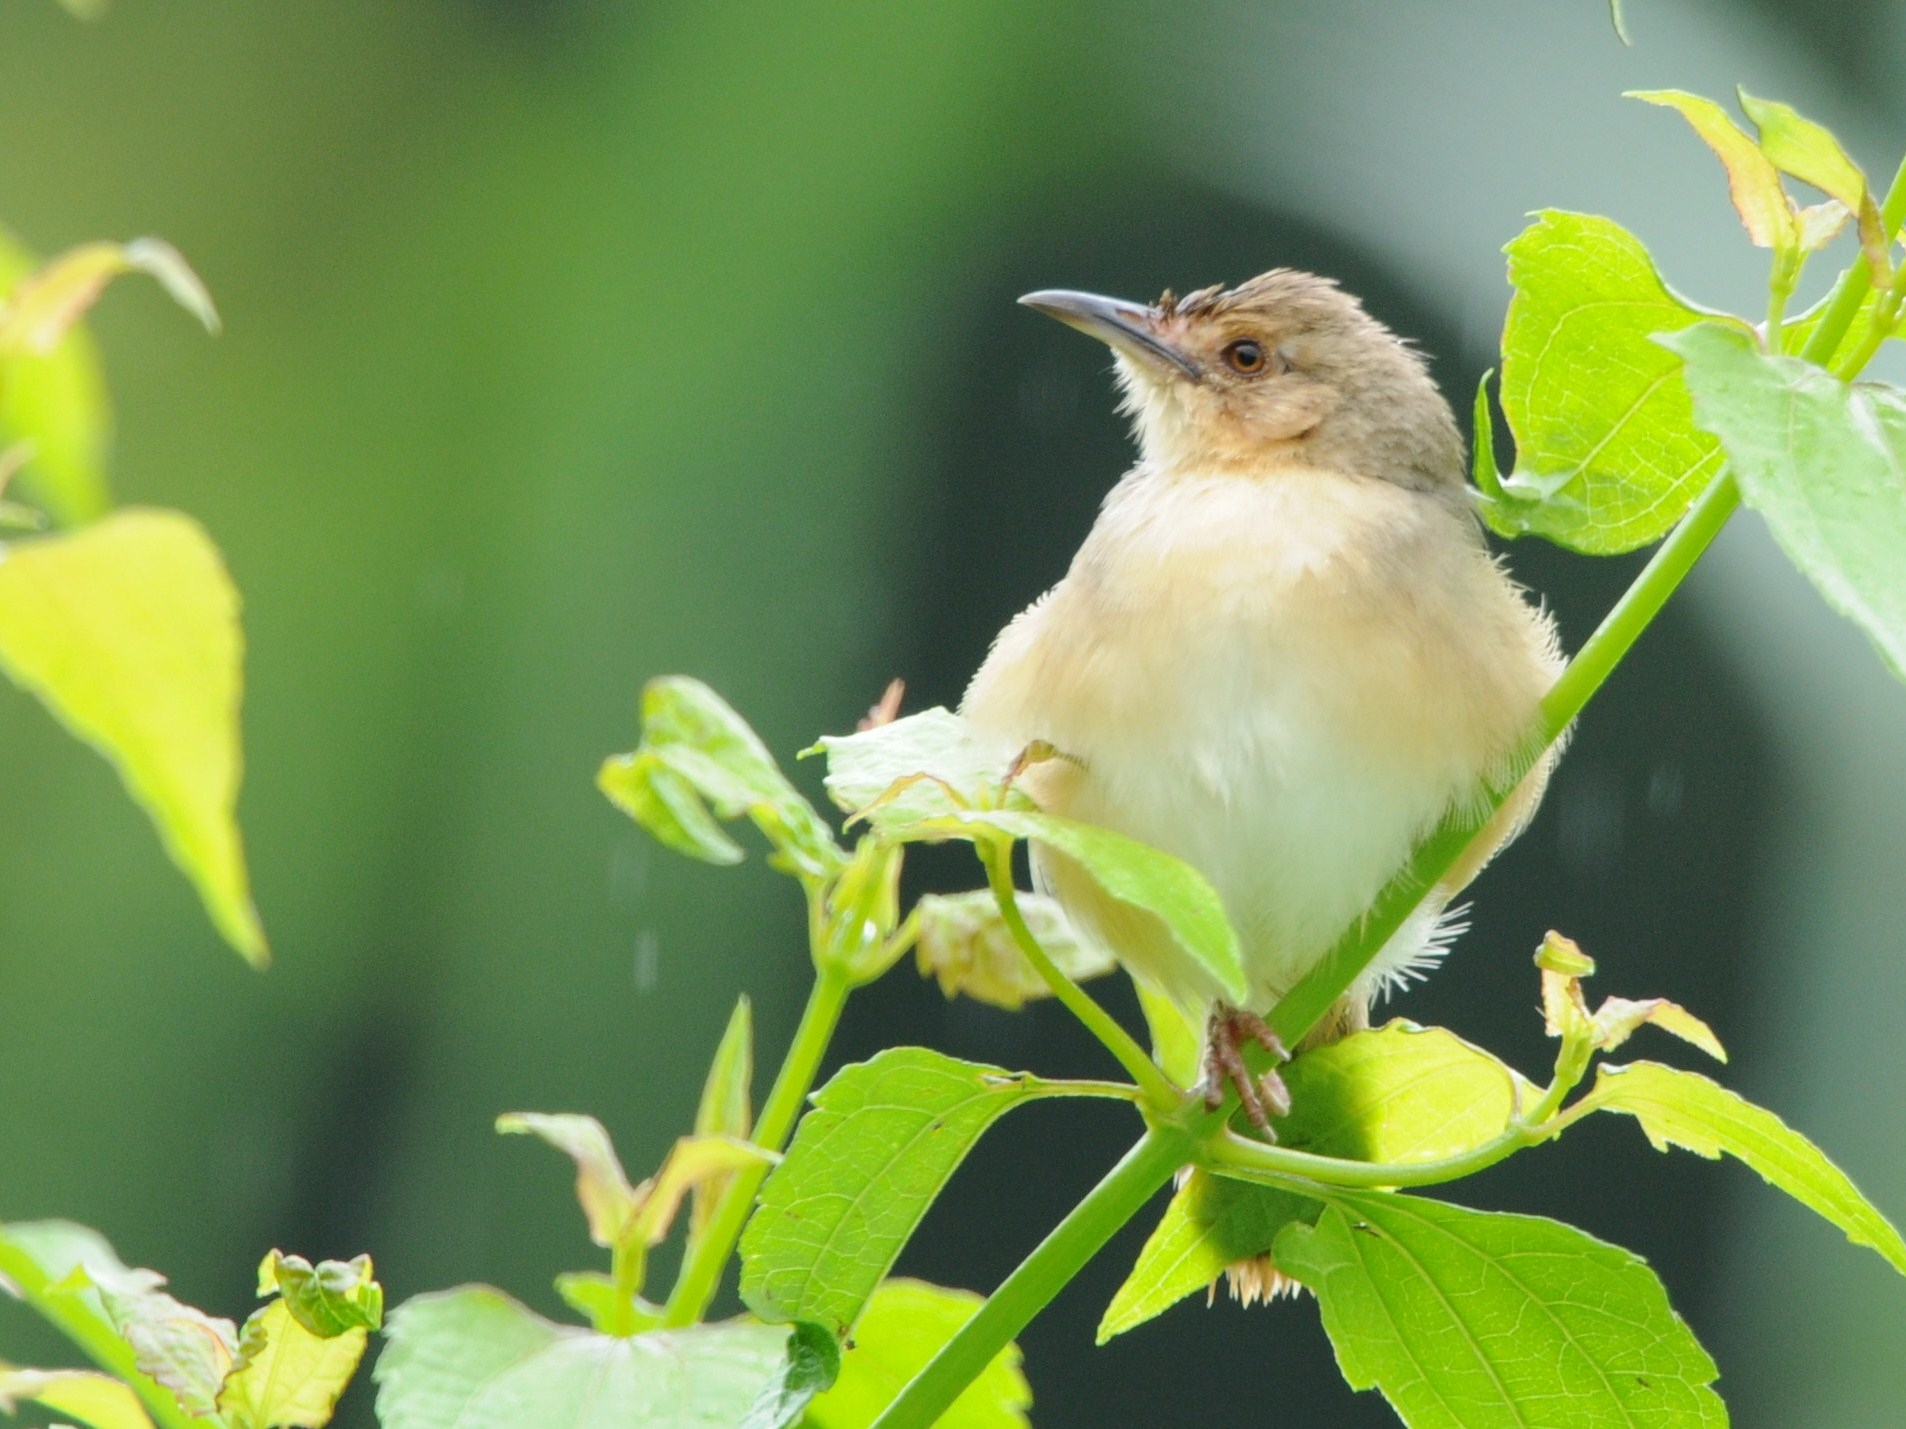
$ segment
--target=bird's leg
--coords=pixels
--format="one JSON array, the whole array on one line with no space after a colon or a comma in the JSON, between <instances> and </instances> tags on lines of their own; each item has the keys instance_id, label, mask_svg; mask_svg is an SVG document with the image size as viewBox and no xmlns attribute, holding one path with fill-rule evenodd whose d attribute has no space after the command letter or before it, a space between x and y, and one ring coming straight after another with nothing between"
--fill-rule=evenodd
<instances>
[{"instance_id":1,"label":"bird's leg","mask_svg":"<svg viewBox=\"0 0 1906 1429\"><path fill-rule=\"evenodd\" d=\"M1226 1085L1234 1086L1250 1121L1266 1139L1275 1140L1268 1118L1287 1116L1290 1110L1289 1091L1275 1067L1254 1078L1241 1052L1244 1045L1255 1042L1281 1062L1289 1055L1281 1041L1259 1015L1221 1003L1213 1010L1207 1026L1203 1088L1207 1107L1214 1110L1222 1104Z\"/></svg>"}]
</instances>

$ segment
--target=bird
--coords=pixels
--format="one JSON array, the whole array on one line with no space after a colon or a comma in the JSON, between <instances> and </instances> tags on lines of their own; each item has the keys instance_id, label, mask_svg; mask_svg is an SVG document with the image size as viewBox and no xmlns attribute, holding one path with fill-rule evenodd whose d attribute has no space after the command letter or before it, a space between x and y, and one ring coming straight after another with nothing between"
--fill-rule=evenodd
<instances>
[{"instance_id":1,"label":"bird","mask_svg":"<svg viewBox=\"0 0 1906 1429\"><path fill-rule=\"evenodd\" d=\"M1424 973L1446 947L1450 901L1536 811L1558 750L1538 750L1538 706L1564 664L1554 621L1487 547L1456 421L1421 355L1329 278L1280 267L1231 288L1215 286L1145 304L1054 288L1018 301L1106 343L1139 453L1110 492L1063 578L1000 631L959 707L975 738L1013 765L1017 785L1040 809L1113 830L1183 859L1213 886L1237 935L1249 994L1241 1005L1150 916L1109 896L1075 864L1044 844L1031 849L1035 887L1057 899L1075 929L1206 1031L1203 1094L1214 1108L1231 1085L1261 1132L1290 1105L1277 1069L1252 1078L1240 1051L1251 1040L1287 1057L1264 1016L1316 964L1449 814L1485 808L1488 787L1528 768L1461 859L1304 1043L1308 1047L1366 1027L1375 994Z\"/></svg>"}]
</instances>

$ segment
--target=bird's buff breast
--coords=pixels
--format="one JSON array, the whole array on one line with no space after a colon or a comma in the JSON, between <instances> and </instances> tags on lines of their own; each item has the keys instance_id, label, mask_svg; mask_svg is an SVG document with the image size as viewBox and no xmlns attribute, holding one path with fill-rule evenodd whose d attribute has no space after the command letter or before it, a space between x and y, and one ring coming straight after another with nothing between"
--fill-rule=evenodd
<instances>
[{"instance_id":1,"label":"bird's buff breast","mask_svg":"<svg viewBox=\"0 0 1906 1429\"><path fill-rule=\"evenodd\" d=\"M1386 484L1296 468L1267 479L1159 477L1140 470L1118 488L1064 581L1006 629L967 693L964 714L1008 755L1039 738L1068 755L1028 771L1029 790L1048 809L1116 829L1187 859L1215 884L1240 934L1255 1002L1268 1005L1316 962L1445 811L1511 755L1554 671L1548 624L1503 578L1457 517L1429 499ZM1045 872L1076 919L1112 941L1130 966L1188 1004L1212 995L1167 943L1103 923L1120 915L1049 863Z\"/></svg>"}]
</instances>

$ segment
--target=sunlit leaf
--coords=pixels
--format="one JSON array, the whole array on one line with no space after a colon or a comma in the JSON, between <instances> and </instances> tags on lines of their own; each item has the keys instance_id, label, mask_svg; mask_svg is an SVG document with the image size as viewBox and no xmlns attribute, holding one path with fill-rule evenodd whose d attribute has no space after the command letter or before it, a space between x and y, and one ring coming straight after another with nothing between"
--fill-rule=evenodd
<instances>
[{"instance_id":1,"label":"sunlit leaf","mask_svg":"<svg viewBox=\"0 0 1906 1429\"><path fill-rule=\"evenodd\" d=\"M91 1371L22 1369L0 1363L0 1413L13 1413L17 1401L33 1400L57 1414L68 1416L96 1429L152 1429L152 1422L132 1388L117 1379Z\"/></svg>"},{"instance_id":2,"label":"sunlit leaf","mask_svg":"<svg viewBox=\"0 0 1906 1429\"><path fill-rule=\"evenodd\" d=\"M1636 1000L1609 996L1594 1015L1595 1045L1603 1050L1615 1050L1643 1025L1651 1025L1699 1048L1722 1063L1728 1060L1725 1050L1708 1024L1676 1003L1660 998Z\"/></svg>"},{"instance_id":3,"label":"sunlit leaf","mask_svg":"<svg viewBox=\"0 0 1906 1429\"><path fill-rule=\"evenodd\" d=\"M989 833L1031 840L1077 865L1110 897L1158 920L1197 967L1205 973L1214 994L1240 1004L1248 994L1238 943L1217 893L1201 873L1179 859L1108 829L1053 815L1028 811L1003 810L958 810L891 831L894 837L979 839Z\"/></svg>"},{"instance_id":4,"label":"sunlit leaf","mask_svg":"<svg viewBox=\"0 0 1906 1429\"><path fill-rule=\"evenodd\" d=\"M998 786L1007 769L974 738L963 718L939 706L852 735L823 737L810 752L823 752L828 762L824 785L837 806L852 814L866 814L877 826L906 823L942 815L978 802L982 791Z\"/></svg>"},{"instance_id":5,"label":"sunlit leaf","mask_svg":"<svg viewBox=\"0 0 1906 1429\"><path fill-rule=\"evenodd\" d=\"M1354 1389L1378 1388L1411 1429L1673 1429L1727 1424L1726 1410L1710 1387L1717 1368L1671 1308L1659 1280L1640 1258L1561 1223L1535 1217L1479 1212L1417 1197L1373 1192L1336 1194L1314 1227L1292 1222L1276 1238L1276 1261L1316 1293L1340 1369Z\"/></svg>"},{"instance_id":6,"label":"sunlit leaf","mask_svg":"<svg viewBox=\"0 0 1906 1429\"><path fill-rule=\"evenodd\" d=\"M720 829L708 807L721 819L750 818L773 846L775 865L810 879L836 871L844 859L827 824L786 778L751 727L705 684L684 676L654 679L645 687L642 704L643 738L636 751L604 761L597 784L611 801L674 850L715 863L734 863L742 857L740 848Z\"/></svg>"},{"instance_id":7,"label":"sunlit leaf","mask_svg":"<svg viewBox=\"0 0 1906 1429\"><path fill-rule=\"evenodd\" d=\"M752 1132L751 1090L753 1071L753 1037L750 1001L744 993L737 1001L705 1080L694 1127L698 1135L722 1135L745 1140ZM690 1218L690 1237L699 1237L731 1177L712 1176L693 1187Z\"/></svg>"},{"instance_id":8,"label":"sunlit leaf","mask_svg":"<svg viewBox=\"0 0 1906 1429\"><path fill-rule=\"evenodd\" d=\"M44 356L52 352L116 277L134 272L153 276L180 305L216 334L220 322L206 288L175 248L161 240L143 237L127 243L95 242L70 250L15 283L0 303L0 359L21 353Z\"/></svg>"},{"instance_id":9,"label":"sunlit leaf","mask_svg":"<svg viewBox=\"0 0 1906 1429\"><path fill-rule=\"evenodd\" d=\"M1844 1231L1853 1244L1871 1247L1906 1274L1906 1241L1826 1155L1773 1114L1701 1075L1643 1061L1624 1067L1600 1066L1594 1088L1571 1109L1571 1116L1601 1109L1634 1115L1657 1150L1679 1146L1711 1159L1725 1153L1740 1159L1770 1183Z\"/></svg>"},{"instance_id":10,"label":"sunlit leaf","mask_svg":"<svg viewBox=\"0 0 1906 1429\"><path fill-rule=\"evenodd\" d=\"M1793 208L1782 187L1778 170L1763 149L1714 101L1678 90L1630 91L1627 97L1677 110L1720 159L1726 171L1730 197L1753 244L1776 249L1795 246L1799 236Z\"/></svg>"},{"instance_id":11,"label":"sunlit leaf","mask_svg":"<svg viewBox=\"0 0 1906 1429\"><path fill-rule=\"evenodd\" d=\"M1858 215L1862 247L1880 282L1885 281L1890 261L1881 218L1863 170L1851 159L1832 132L1783 103L1759 99L1741 89L1737 91L1742 109L1759 130L1759 147L1775 167L1826 193L1846 211Z\"/></svg>"},{"instance_id":12,"label":"sunlit leaf","mask_svg":"<svg viewBox=\"0 0 1906 1429\"><path fill-rule=\"evenodd\" d=\"M1370 1162L1403 1163L1437 1160L1470 1150L1506 1131L1516 1111L1538 1099L1534 1089L1501 1061L1442 1028L1425 1028L1401 1019L1306 1052L1280 1070L1293 1101L1291 1115L1275 1122L1279 1143L1323 1155Z\"/></svg>"},{"instance_id":13,"label":"sunlit leaf","mask_svg":"<svg viewBox=\"0 0 1906 1429\"><path fill-rule=\"evenodd\" d=\"M925 894L918 902L919 930L915 956L921 975L935 978L946 997L961 995L1010 1010L1017 1010L1027 1001L1050 996L1050 989L1029 963L1005 923L993 894L987 889L952 895ZM1077 939L1057 902L1041 895L1021 892L1016 901L1030 931L1048 957L1075 982L1112 972L1117 963L1105 950Z\"/></svg>"},{"instance_id":14,"label":"sunlit leaf","mask_svg":"<svg viewBox=\"0 0 1906 1429\"><path fill-rule=\"evenodd\" d=\"M162 1396L168 1392L140 1368L139 1359L107 1304L102 1286L112 1287L122 1312L149 1311L151 1319L199 1315L158 1291L165 1279L152 1271L126 1268L104 1237L86 1227L63 1221L0 1224L0 1289L19 1297L33 1310L74 1339L96 1347L104 1367L145 1393ZM176 1377L185 1397L207 1410L229 1360L236 1329L227 1321L211 1321L211 1336L219 1342L203 1356L187 1356L191 1364L202 1364L205 1372ZM138 1297L156 1297L141 1306Z\"/></svg>"},{"instance_id":15,"label":"sunlit leaf","mask_svg":"<svg viewBox=\"0 0 1906 1429\"><path fill-rule=\"evenodd\" d=\"M109 506L105 469L111 426L109 405L97 350L84 327L72 329L49 355L16 354L0 360L0 445L25 444L29 460L22 480L32 497L64 526L98 518ZM0 228L0 296L37 267L36 257Z\"/></svg>"},{"instance_id":16,"label":"sunlit leaf","mask_svg":"<svg viewBox=\"0 0 1906 1429\"><path fill-rule=\"evenodd\" d=\"M1100 1344L1161 1314L1182 1299L1211 1287L1231 1266L1268 1255L1283 1227L1293 1220L1314 1220L1319 1204L1278 1189L1194 1170L1177 1190L1138 1256L1136 1264L1103 1315L1096 1336Z\"/></svg>"},{"instance_id":17,"label":"sunlit leaf","mask_svg":"<svg viewBox=\"0 0 1906 1429\"><path fill-rule=\"evenodd\" d=\"M1537 534L1587 554L1612 554L1649 543L1667 532L1721 467L1719 442L1694 426L1691 401L1674 359L1652 341L1653 335L1686 327L1708 316L1668 292L1640 241L1606 218L1549 211L1507 246L1514 289L1503 337L1501 407L1517 443L1516 472L1502 481L1499 498L1485 493L1482 509L1491 526L1503 535Z\"/></svg>"},{"instance_id":18,"label":"sunlit leaf","mask_svg":"<svg viewBox=\"0 0 1906 1429\"><path fill-rule=\"evenodd\" d=\"M732 1137L717 1135L699 1135L677 1138L658 1173L638 1188L639 1205L631 1229L642 1244L653 1246L665 1239L683 1200L695 1187L712 1182L726 1183L737 1171L775 1161L774 1153Z\"/></svg>"},{"instance_id":19,"label":"sunlit leaf","mask_svg":"<svg viewBox=\"0 0 1906 1429\"><path fill-rule=\"evenodd\" d=\"M812 1321L844 1337L934 1198L986 1128L1009 1108L1064 1088L992 1067L956 1060L926 1049L902 1047L885 1050L867 1062L846 1066L819 1091L780 1166L767 1178L741 1242L743 1301L763 1319L777 1322Z\"/></svg>"},{"instance_id":20,"label":"sunlit leaf","mask_svg":"<svg viewBox=\"0 0 1906 1429\"><path fill-rule=\"evenodd\" d=\"M980 1296L908 1279L892 1279L876 1288L856 1327L852 1346L843 1354L838 1380L808 1406L806 1429L868 1429L908 1381L961 1328L982 1303ZM1026 1429L1032 1393L1022 1374L1018 1347L1009 1345L1000 1351L935 1423L937 1429Z\"/></svg>"},{"instance_id":21,"label":"sunlit leaf","mask_svg":"<svg viewBox=\"0 0 1906 1429\"><path fill-rule=\"evenodd\" d=\"M1662 340L1685 361L1700 425L1718 435L1746 503L1762 513L1781 548L1834 607L1864 629L1896 673L1906 673L1906 509L1906 394L1880 384L1846 384L1805 361L1762 354L1750 338L1710 323Z\"/></svg>"},{"instance_id":22,"label":"sunlit leaf","mask_svg":"<svg viewBox=\"0 0 1906 1429\"><path fill-rule=\"evenodd\" d=\"M106 755L158 827L167 850L196 886L215 925L234 947L256 964L268 957L264 935L252 903L235 814L241 768L238 724L242 648L237 594L214 545L195 522L174 512L129 509L76 532L14 543L0 553L0 663L14 682L34 693L73 732Z\"/></svg>"},{"instance_id":23,"label":"sunlit leaf","mask_svg":"<svg viewBox=\"0 0 1906 1429\"><path fill-rule=\"evenodd\" d=\"M582 1114L524 1113L500 1115L495 1124L499 1134L533 1134L572 1158L577 1169L576 1194L587 1221L592 1242L606 1248L617 1245L639 1206L641 1200L625 1173L606 1130L595 1118Z\"/></svg>"},{"instance_id":24,"label":"sunlit leaf","mask_svg":"<svg viewBox=\"0 0 1906 1429\"><path fill-rule=\"evenodd\" d=\"M385 1429L702 1429L740 1424L764 1390L781 1378L787 1361L788 1329L740 1321L617 1337L551 1323L492 1288L466 1287L411 1299L390 1315L389 1342L375 1368L378 1419Z\"/></svg>"},{"instance_id":25,"label":"sunlit leaf","mask_svg":"<svg viewBox=\"0 0 1906 1429\"><path fill-rule=\"evenodd\" d=\"M237 1360L218 1397L218 1410L229 1429L277 1429L281 1426L318 1429L329 1423L337 1401L354 1374L366 1347L368 1331L362 1326L346 1329L334 1336L320 1337L295 1318L285 1300L274 1300L248 1318L240 1338Z\"/></svg>"}]
</instances>

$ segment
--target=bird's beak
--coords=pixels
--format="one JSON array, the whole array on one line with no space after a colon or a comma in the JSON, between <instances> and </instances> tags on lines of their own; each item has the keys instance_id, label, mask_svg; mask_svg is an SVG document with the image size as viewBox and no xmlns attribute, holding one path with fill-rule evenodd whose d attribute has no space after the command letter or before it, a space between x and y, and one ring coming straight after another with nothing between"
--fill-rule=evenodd
<instances>
[{"instance_id":1,"label":"bird's beak","mask_svg":"<svg viewBox=\"0 0 1906 1429\"><path fill-rule=\"evenodd\" d=\"M1072 290L1040 290L1023 296L1017 301L1102 341L1129 358L1154 369L1163 366L1194 381L1202 375L1201 367L1178 347L1159 334L1160 316L1154 307Z\"/></svg>"}]
</instances>

